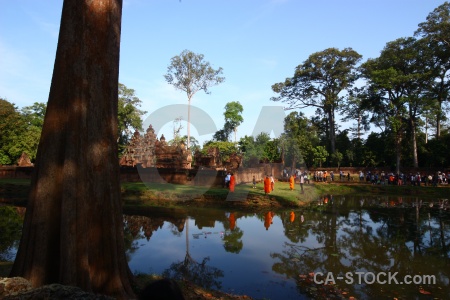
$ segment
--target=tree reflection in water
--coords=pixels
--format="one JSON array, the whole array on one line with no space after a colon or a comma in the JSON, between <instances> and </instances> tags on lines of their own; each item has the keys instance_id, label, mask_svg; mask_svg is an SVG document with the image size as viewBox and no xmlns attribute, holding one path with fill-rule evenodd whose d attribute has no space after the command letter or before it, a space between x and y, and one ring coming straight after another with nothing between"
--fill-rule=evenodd
<instances>
[{"instance_id":1,"label":"tree reflection in water","mask_svg":"<svg viewBox=\"0 0 450 300\"><path fill-rule=\"evenodd\" d=\"M20 207L6 206L0 205L0 261L8 261L14 259L16 250L18 246L21 235L21 230L24 218L25 212L25 208Z\"/></svg>"},{"instance_id":2,"label":"tree reflection in water","mask_svg":"<svg viewBox=\"0 0 450 300\"><path fill-rule=\"evenodd\" d=\"M239 254L243 247L242 237L244 233L239 227L236 227L236 214L238 214L234 212L230 212L228 216L229 223L225 222L224 223L225 232L223 236L224 246L225 251L232 253Z\"/></svg>"},{"instance_id":3,"label":"tree reflection in water","mask_svg":"<svg viewBox=\"0 0 450 300\"><path fill-rule=\"evenodd\" d=\"M308 217L309 221L304 224L288 221L289 216L286 214L283 220L286 235L292 243L286 242L282 253L272 253L271 257L277 260L273 265L273 270L289 277L297 279L300 293L306 293L316 298L326 298L333 294L355 295L359 298L377 298L384 297L409 299L429 294L438 299L446 299L450 294L449 281L450 275L449 244L450 240L449 215L440 202L440 209L432 209L435 205L418 199L405 203L402 198L379 198L368 203L363 199L354 199L346 201L334 201L333 197L325 196L312 207ZM357 271L364 272L393 274L398 271L397 279L399 284L380 284L376 282L372 284L358 284ZM436 284L414 284L406 286L400 283L406 275L436 275ZM328 272L332 272L337 283L333 286L314 284L312 275L320 271L325 277ZM335 278L339 276L345 277L346 272L351 272L354 282L350 284ZM313 246L309 243L303 244L309 235L314 236L317 243ZM379 279L388 280L387 275Z\"/></svg>"},{"instance_id":4,"label":"tree reflection in water","mask_svg":"<svg viewBox=\"0 0 450 300\"><path fill-rule=\"evenodd\" d=\"M375 299L383 298L416 299L427 297L445 300L450 294L450 210L448 200L438 199L432 201L416 198L378 196L369 198L345 197L326 195L302 210L252 213L194 209L140 209L136 211L128 211L124 218L125 237L129 261L143 269L149 266L168 277L186 279L206 288L233 289L238 285L239 292L257 298L279 299L305 296L320 299L330 297L354 296L359 299ZM0 258L7 259L20 238L21 216L15 207L2 209L0 216ZM436 284L357 284L355 272L390 273L398 272L396 279L401 281L405 275L436 275ZM343 280L337 280L335 285L314 284L311 274L332 272L335 277L344 276L348 272L353 274L354 284L348 284ZM189 234L189 221L200 230L205 227L220 232L200 235L209 239L195 239L200 233ZM287 281L294 291L290 291L284 285ZM186 243L181 239L184 232L186 237ZM162 250L160 243L164 243L167 248ZM147 252L147 245L151 244L152 248ZM214 266L208 265L214 260Z\"/></svg>"},{"instance_id":5,"label":"tree reflection in water","mask_svg":"<svg viewBox=\"0 0 450 300\"><path fill-rule=\"evenodd\" d=\"M192 258L189 252L189 224L187 219L186 222L185 229L186 235L186 254L184 260L176 263L172 263L168 269L163 272L163 277L176 279L177 280L186 280L204 288L209 289L221 289L221 282L216 279L224 276L223 271L215 267L209 266L208 267L207 262L211 259L208 257L203 258L202 262L198 262Z\"/></svg>"}]
</instances>

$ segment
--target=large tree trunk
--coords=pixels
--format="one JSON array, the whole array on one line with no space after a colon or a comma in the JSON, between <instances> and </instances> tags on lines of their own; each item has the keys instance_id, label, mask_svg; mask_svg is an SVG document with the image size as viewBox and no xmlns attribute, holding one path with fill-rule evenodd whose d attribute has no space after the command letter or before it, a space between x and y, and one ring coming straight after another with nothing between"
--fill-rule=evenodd
<instances>
[{"instance_id":1,"label":"large tree trunk","mask_svg":"<svg viewBox=\"0 0 450 300\"><path fill-rule=\"evenodd\" d=\"M335 145L336 139L335 134L336 129L335 128L335 119L334 110L333 108L329 108L328 110L329 128L329 134L331 150L331 154L335 153Z\"/></svg>"},{"instance_id":2,"label":"large tree trunk","mask_svg":"<svg viewBox=\"0 0 450 300\"><path fill-rule=\"evenodd\" d=\"M438 110L436 118L436 139L438 140L440 139L441 131L441 120L442 106L442 102L439 98L438 103Z\"/></svg>"},{"instance_id":3,"label":"large tree trunk","mask_svg":"<svg viewBox=\"0 0 450 300\"><path fill-rule=\"evenodd\" d=\"M397 131L396 133L395 131L395 138L396 156L396 174L400 174L401 155L401 147L402 137L401 132Z\"/></svg>"},{"instance_id":4,"label":"large tree trunk","mask_svg":"<svg viewBox=\"0 0 450 300\"><path fill-rule=\"evenodd\" d=\"M59 38L46 115L38 151L21 241L11 276L22 276L31 281L34 287L54 283L77 286L87 291L110 295L121 299L133 296L130 281L132 277L125 256L118 162L117 134L118 79L122 0L64 0Z\"/></svg>"}]
</instances>

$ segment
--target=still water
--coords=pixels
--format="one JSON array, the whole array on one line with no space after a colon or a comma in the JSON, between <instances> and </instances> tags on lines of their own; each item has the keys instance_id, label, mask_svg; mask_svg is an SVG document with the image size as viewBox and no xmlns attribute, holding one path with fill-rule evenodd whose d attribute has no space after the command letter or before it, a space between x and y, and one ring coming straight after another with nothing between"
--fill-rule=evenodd
<instances>
[{"instance_id":1,"label":"still water","mask_svg":"<svg viewBox=\"0 0 450 300\"><path fill-rule=\"evenodd\" d=\"M125 236L130 269L135 273L154 273L177 278L187 278L206 288L220 289L230 293L248 295L256 299L303 299L348 298L352 296L359 299L450 299L450 212L448 200L423 200L418 198L380 197L367 198L324 196L303 209L254 213L195 208L140 211L127 210L124 216ZM14 238L4 238L2 233L0 259L13 259L18 240ZM8 232L16 232L9 227Z\"/></svg>"}]
</instances>

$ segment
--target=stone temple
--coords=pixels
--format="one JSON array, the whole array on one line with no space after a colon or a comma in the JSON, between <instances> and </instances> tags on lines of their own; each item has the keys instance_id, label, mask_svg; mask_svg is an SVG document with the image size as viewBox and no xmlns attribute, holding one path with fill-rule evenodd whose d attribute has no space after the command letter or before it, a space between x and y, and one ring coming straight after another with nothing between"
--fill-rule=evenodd
<instances>
[{"instance_id":1,"label":"stone temple","mask_svg":"<svg viewBox=\"0 0 450 300\"><path fill-rule=\"evenodd\" d=\"M166 141L164 135L163 135L158 139L155 134L153 127L150 125L143 136L137 131L135 131L120 160L120 166L135 166L140 164L143 168L149 168L151 167L162 168L191 169L192 156L182 142L178 145L169 145Z\"/></svg>"}]
</instances>

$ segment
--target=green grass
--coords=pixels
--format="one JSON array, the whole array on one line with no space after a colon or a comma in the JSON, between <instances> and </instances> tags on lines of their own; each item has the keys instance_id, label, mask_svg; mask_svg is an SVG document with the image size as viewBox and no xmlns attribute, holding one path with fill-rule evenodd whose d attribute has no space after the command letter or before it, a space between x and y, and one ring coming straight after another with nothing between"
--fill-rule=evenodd
<instances>
[{"instance_id":1,"label":"green grass","mask_svg":"<svg viewBox=\"0 0 450 300\"><path fill-rule=\"evenodd\" d=\"M251 184L241 184L237 185L234 193L229 193L228 189L220 187L211 187L195 186L191 184L184 185L180 184L129 182L121 183L122 198L126 205L137 206L156 205L149 200L158 200L157 205L174 205L173 202L195 200L224 201L224 200L239 201L251 201L255 199L262 201L276 201L283 206L297 206L316 199L320 196L325 194L342 195L387 195L410 196L418 196L426 198L448 198L450 194L450 185L436 187L424 186L417 187L411 186L372 185L366 183L342 181L344 182L304 184L304 194L300 194L300 185L296 182L294 191L290 191L288 182L276 182L274 191L267 195L264 194L263 183L258 183L255 190ZM30 184L30 180L24 179L0 179L0 198L2 189L7 192L13 190L25 191L20 193L21 197L25 196Z\"/></svg>"},{"instance_id":2,"label":"green grass","mask_svg":"<svg viewBox=\"0 0 450 300\"><path fill-rule=\"evenodd\" d=\"M226 200L231 201L251 201L255 200L264 201L276 201L283 206L289 207L294 206L298 206L315 199L323 193L326 193L326 189L317 189L315 184L305 184L303 195L300 191L300 185L296 184L294 190L290 190L288 182L276 182L274 190L270 194L266 195L264 191L263 183L257 183L255 190L252 184L240 184L236 186L234 193L230 193L228 189L220 187L205 187L189 185L153 183L152 184L136 183L122 183L122 189L123 197L126 203L130 204L130 202L136 205L144 205L149 204L144 200L159 200L163 199L168 201L173 200L215 200L222 201Z\"/></svg>"},{"instance_id":3,"label":"green grass","mask_svg":"<svg viewBox=\"0 0 450 300\"><path fill-rule=\"evenodd\" d=\"M18 185L29 186L31 181L30 179L26 179L8 178L0 178L0 184L11 184Z\"/></svg>"}]
</instances>

